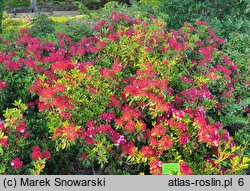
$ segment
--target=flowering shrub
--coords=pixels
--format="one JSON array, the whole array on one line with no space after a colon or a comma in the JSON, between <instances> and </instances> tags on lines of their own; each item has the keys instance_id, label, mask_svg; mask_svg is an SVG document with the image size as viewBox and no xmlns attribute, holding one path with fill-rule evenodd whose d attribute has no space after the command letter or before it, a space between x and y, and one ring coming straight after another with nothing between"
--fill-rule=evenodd
<instances>
[{"instance_id":1,"label":"flowering shrub","mask_svg":"<svg viewBox=\"0 0 250 191\"><path fill-rule=\"evenodd\" d=\"M29 151L32 144L35 144L35 140L31 140L30 131L31 130L27 130L24 113L28 109L26 105L21 103L21 101L16 101L13 105L17 107L12 109L7 109L4 115L5 119L4 121L0 120L0 146L1 160L0 173L3 174L21 173L24 165L24 161L28 163L25 165L26 169L26 173L31 174L40 174L44 167L46 160L50 159L50 152L46 150L41 152L39 147L35 146L32 148L31 161L28 158L27 151Z\"/></svg>"},{"instance_id":2,"label":"flowering shrub","mask_svg":"<svg viewBox=\"0 0 250 191\"><path fill-rule=\"evenodd\" d=\"M98 22L93 28L95 35L90 37L84 37L76 45L67 35L58 33L58 45L32 37L26 30L22 30L15 48L23 51L11 54L1 53L0 61L7 72L27 70L32 73L36 80L28 89L30 95L34 100L28 103L30 107L36 106L46 125L44 134L51 137L54 147L53 151L30 144L32 163L35 168L32 172L39 175L45 167L45 163L55 154L64 150L69 152L72 147L77 148L79 161L87 168L92 167L94 173L133 174L145 173L149 174L161 174L162 164L171 162L180 163L180 174L235 174L244 173L244 169L248 167L249 159L245 156L244 149L234 143L233 139L220 121L221 110L228 105L229 98L234 96L234 85L237 81L238 71L237 67L219 47L225 42L216 36L206 22L198 21L194 27L187 23L177 31L166 32L165 23L151 16L150 20L133 19L126 15L113 12L109 19ZM11 165L15 168L7 173L14 173L25 164L14 150ZM28 128L22 123L22 116L20 115L14 129L20 134ZM9 138L4 134L2 147L5 153L5 145ZM6 87L7 80L2 79L2 92ZM4 129L7 125L10 115L6 115ZM7 162L3 162L7 169ZM11 159L6 157L6 161Z\"/></svg>"}]
</instances>

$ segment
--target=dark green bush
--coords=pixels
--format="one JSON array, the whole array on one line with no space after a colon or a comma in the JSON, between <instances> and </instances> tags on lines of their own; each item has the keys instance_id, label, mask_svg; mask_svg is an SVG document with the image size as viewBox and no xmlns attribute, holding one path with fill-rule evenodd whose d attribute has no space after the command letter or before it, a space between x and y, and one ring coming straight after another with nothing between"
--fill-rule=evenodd
<instances>
[{"instance_id":1,"label":"dark green bush","mask_svg":"<svg viewBox=\"0 0 250 191\"><path fill-rule=\"evenodd\" d=\"M118 2L114 1L109 1L111 2L106 3L103 8L100 9L94 12L90 12L92 13L90 15L92 19L96 20L107 19L111 12L114 11L118 13L122 13L134 18L139 17L137 16L142 16L146 15L145 13L141 11L139 6L135 3L131 6L129 6L126 4L122 4Z\"/></svg>"},{"instance_id":2,"label":"dark green bush","mask_svg":"<svg viewBox=\"0 0 250 191\"><path fill-rule=\"evenodd\" d=\"M224 110L222 114L221 121L226 125L230 132L234 135L236 143L243 145L249 145L250 132L249 125L249 121L250 115L249 117L250 99L250 89L249 85L246 85L249 80L249 74L250 52L250 46L249 48L250 40L250 35L248 34L230 33L227 43L223 46L223 50L226 52L229 57L239 68L239 72L240 74L238 80L235 84L235 95L234 99L237 99L239 103L235 104L231 103ZM249 157L250 146L248 146L247 152ZM250 171L250 169L248 169L248 174Z\"/></svg>"},{"instance_id":3,"label":"dark green bush","mask_svg":"<svg viewBox=\"0 0 250 191\"><path fill-rule=\"evenodd\" d=\"M88 36L92 35L93 32L91 26L88 25L83 23L83 21L67 21L66 23L62 23L58 25L58 28L56 32L61 32L66 34L75 42L76 42L80 41L83 37L84 36Z\"/></svg>"},{"instance_id":4,"label":"dark green bush","mask_svg":"<svg viewBox=\"0 0 250 191\"><path fill-rule=\"evenodd\" d=\"M89 9L92 10L96 10L101 8L105 6L105 4L106 4L113 1L114 2L120 3L123 4L130 4L130 0L81 0L79 1Z\"/></svg>"},{"instance_id":5,"label":"dark green bush","mask_svg":"<svg viewBox=\"0 0 250 191\"><path fill-rule=\"evenodd\" d=\"M250 46L249 48L250 40L250 35L248 34L231 33L227 42L223 47L223 50L227 53L229 57L236 65L239 69L240 73L239 78L235 86L236 96L237 99L245 99L250 97L250 89L249 84L247 87L246 82L248 81L249 83L249 73L250 53Z\"/></svg>"},{"instance_id":6,"label":"dark green bush","mask_svg":"<svg viewBox=\"0 0 250 191\"><path fill-rule=\"evenodd\" d=\"M35 37L43 37L47 35L55 32L54 24L56 24L46 15L42 14L37 16L32 19L32 25L29 29L30 33Z\"/></svg>"},{"instance_id":7,"label":"dark green bush","mask_svg":"<svg viewBox=\"0 0 250 191\"><path fill-rule=\"evenodd\" d=\"M2 27L3 13L5 5L5 0L0 0L0 37L2 33ZM1 36L0 38L1 40Z\"/></svg>"},{"instance_id":8,"label":"dark green bush","mask_svg":"<svg viewBox=\"0 0 250 191\"><path fill-rule=\"evenodd\" d=\"M250 30L249 25L250 27L249 20L250 16L249 7L249 1L245 0L240 1L236 0L226 0L228 1L220 0L205 0L201 1L197 0L157 0L153 1L145 0L140 0L142 8L155 14L164 13L168 15L168 17L166 20L169 28L177 29L182 26L184 22L193 22L198 19L204 20L208 22L215 31L218 36L223 37L228 37L228 34L232 32L246 32Z\"/></svg>"},{"instance_id":9,"label":"dark green bush","mask_svg":"<svg viewBox=\"0 0 250 191\"><path fill-rule=\"evenodd\" d=\"M7 7L11 8L24 7L28 7L30 4L30 0L21 0L23 1L17 0L8 0L7 3Z\"/></svg>"}]
</instances>

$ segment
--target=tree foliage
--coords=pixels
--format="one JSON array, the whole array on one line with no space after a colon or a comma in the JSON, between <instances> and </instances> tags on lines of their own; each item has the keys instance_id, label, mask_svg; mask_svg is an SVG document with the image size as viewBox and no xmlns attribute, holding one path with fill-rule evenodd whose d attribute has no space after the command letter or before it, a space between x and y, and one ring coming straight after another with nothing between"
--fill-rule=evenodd
<instances>
[{"instance_id":1,"label":"tree foliage","mask_svg":"<svg viewBox=\"0 0 250 191\"><path fill-rule=\"evenodd\" d=\"M5 0L0 0L0 36L2 33L2 27L3 13L5 6ZM1 36L0 38L1 40Z\"/></svg>"},{"instance_id":2,"label":"tree foliage","mask_svg":"<svg viewBox=\"0 0 250 191\"><path fill-rule=\"evenodd\" d=\"M145 0L139 0L143 7L144 6L146 10L154 14L158 15L164 13L166 16L166 21L169 28L177 29L182 26L184 22L195 22L195 20L199 19L207 21L215 30L216 34L222 37L228 37L229 32L245 32L249 31L249 17L250 19L249 5L250 5L248 0L240 0L242 1L234 0L226 0L228 1L220 0L202 0L204 1L196 0L151 0L153 1Z\"/></svg>"}]
</instances>

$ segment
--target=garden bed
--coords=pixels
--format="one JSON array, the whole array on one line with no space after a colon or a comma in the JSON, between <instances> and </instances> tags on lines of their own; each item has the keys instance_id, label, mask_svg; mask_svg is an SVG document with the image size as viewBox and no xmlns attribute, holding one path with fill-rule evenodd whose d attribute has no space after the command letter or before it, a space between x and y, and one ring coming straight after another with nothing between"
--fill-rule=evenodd
<instances>
[{"instance_id":1,"label":"garden bed","mask_svg":"<svg viewBox=\"0 0 250 191\"><path fill-rule=\"evenodd\" d=\"M61 11L76 11L78 10L78 6L74 4L70 4L54 5L47 4L45 5L39 5L38 7L39 11L44 12ZM33 11L28 7L17 7L15 8L6 8L6 11L11 14L16 13L29 13Z\"/></svg>"}]
</instances>

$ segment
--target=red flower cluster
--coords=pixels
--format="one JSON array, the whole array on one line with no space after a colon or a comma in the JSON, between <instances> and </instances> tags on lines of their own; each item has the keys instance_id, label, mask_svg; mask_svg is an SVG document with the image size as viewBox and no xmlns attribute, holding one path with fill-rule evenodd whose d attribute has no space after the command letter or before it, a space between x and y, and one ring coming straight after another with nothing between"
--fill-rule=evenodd
<instances>
[{"instance_id":1,"label":"red flower cluster","mask_svg":"<svg viewBox=\"0 0 250 191\"><path fill-rule=\"evenodd\" d=\"M56 62L51 65L51 69L54 71L58 70L60 71L65 70L69 70L74 68L74 67L71 63L70 61L60 61L62 62L58 61Z\"/></svg>"},{"instance_id":2,"label":"red flower cluster","mask_svg":"<svg viewBox=\"0 0 250 191\"><path fill-rule=\"evenodd\" d=\"M32 149L32 158L35 160L44 159L44 158L48 160L51 158L51 155L49 151L45 150L41 151L41 150L38 146L34 146Z\"/></svg>"},{"instance_id":3,"label":"red flower cluster","mask_svg":"<svg viewBox=\"0 0 250 191\"><path fill-rule=\"evenodd\" d=\"M64 137L69 140L74 141L77 139L79 132L78 128L74 125L70 124L71 125L64 126L61 128L57 128L53 136L53 138L62 137Z\"/></svg>"},{"instance_id":4,"label":"red flower cluster","mask_svg":"<svg viewBox=\"0 0 250 191\"><path fill-rule=\"evenodd\" d=\"M0 90L3 89L9 85L5 82L1 81L1 78L0 80Z\"/></svg>"},{"instance_id":5,"label":"red flower cluster","mask_svg":"<svg viewBox=\"0 0 250 191\"><path fill-rule=\"evenodd\" d=\"M155 158L153 158L153 160L149 162L150 169L150 173L154 174L155 175L161 175L162 173L162 163L159 159Z\"/></svg>"},{"instance_id":6,"label":"red flower cluster","mask_svg":"<svg viewBox=\"0 0 250 191\"><path fill-rule=\"evenodd\" d=\"M193 173L190 167L184 162L180 162L180 171L182 175L193 175Z\"/></svg>"},{"instance_id":7,"label":"red flower cluster","mask_svg":"<svg viewBox=\"0 0 250 191\"><path fill-rule=\"evenodd\" d=\"M155 126L154 126L152 130L151 131L151 136L156 136L154 137L162 136L166 134L166 130L164 126L160 124Z\"/></svg>"},{"instance_id":8,"label":"red flower cluster","mask_svg":"<svg viewBox=\"0 0 250 191\"><path fill-rule=\"evenodd\" d=\"M7 138L0 138L0 146L7 147L8 146L8 142Z\"/></svg>"},{"instance_id":9,"label":"red flower cluster","mask_svg":"<svg viewBox=\"0 0 250 191\"><path fill-rule=\"evenodd\" d=\"M21 168L23 166L23 162L21 161L19 157L17 157L11 161L11 166L15 169Z\"/></svg>"},{"instance_id":10,"label":"red flower cluster","mask_svg":"<svg viewBox=\"0 0 250 191\"><path fill-rule=\"evenodd\" d=\"M159 144L163 151L164 150L168 150L172 147L173 143L173 142L169 137L165 135L166 136L164 136L159 140Z\"/></svg>"},{"instance_id":11,"label":"red flower cluster","mask_svg":"<svg viewBox=\"0 0 250 191\"><path fill-rule=\"evenodd\" d=\"M199 139L199 141L208 143L209 144L213 146L218 147L220 141L219 132L218 128L216 126L212 125L207 125L209 126L203 127L201 128L198 133Z\"/></svg>"},{"instance_id":12,"label":"red flower cluster","mask_svg":"<svg viewBox=\"0 0 250 191\"><path fill-rule=\"evenodd\" d=\"M136 154L137 152L136 148L133 142L127 142L121 146L121 149L124 155L127 155L132 156Z\"/></svg>"},{"instance_id":13,"label":"red flower cluster","mask_svg":"<svg viewBox=\"0 0 250 191\"><path fill-rule=\"evenodd\" d=\"M93 28L93 30L97 30L95 31L100 30L100 27L106 23L106 20L102 20L98 22Z\"/></svg>"},{"instance_id":14,"label":"red flower cluster","mask_svg":"<svg viewBox=\"0 0 250 191\"><path fill-rule=\"evenodd\" d=\"M25 122L21 121L23 122L20 122L19 126L16 127L16 131L20 133L24 133L26 130L26 126Z\"/></svg>"},{"instance_id":15,"label":"red flower cluster","mask_svg":"<svg viewBox=\"0 0 250 191\"><path fill-rule=\"evenodd\" d=\"M152 147L148 146L143 146L141 150L141 152L144 156L148 158L152 156L154 156L155 152Z\"/></svg>"}]
</instances>

